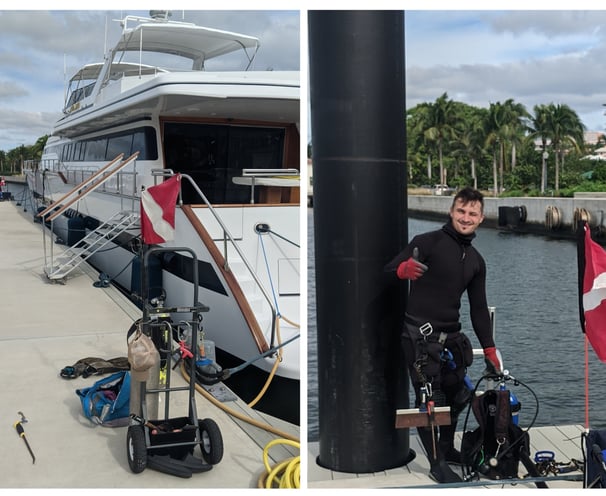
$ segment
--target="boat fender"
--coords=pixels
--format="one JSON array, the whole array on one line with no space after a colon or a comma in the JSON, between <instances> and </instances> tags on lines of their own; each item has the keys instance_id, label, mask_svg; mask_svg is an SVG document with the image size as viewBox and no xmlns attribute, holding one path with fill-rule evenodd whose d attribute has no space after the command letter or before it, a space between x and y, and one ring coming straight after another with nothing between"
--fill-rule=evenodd
<instances>
[{"instance_id":1,"label":"boat fender","mask_svg":"<svg viewBox=\"0 0 606 496\"><path fill-rule=\"evenodd\" d=\"M546 215L545 222L547 230L556 230L560 228L562 221L562 215L561 211L557 206L549 205L546 209Z\"/></svg>"}]
</instances>

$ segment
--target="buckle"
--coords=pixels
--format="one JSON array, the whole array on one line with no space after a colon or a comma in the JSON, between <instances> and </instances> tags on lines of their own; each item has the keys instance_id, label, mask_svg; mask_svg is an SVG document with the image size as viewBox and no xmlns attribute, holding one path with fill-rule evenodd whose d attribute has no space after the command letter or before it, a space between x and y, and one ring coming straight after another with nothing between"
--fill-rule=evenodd
<instances>
[{"instance_id":1,"label":"buckle","mask_svg":"<svg viewBox=\"0 0 606 496\"><path fill-rule=\"evenodd\" d=\"M430 322L426 322L426 323L420 326L419 325L419 330L422 336L427 337L432 334L433 330L433 328Z\"/></svg>"}]
</instances>

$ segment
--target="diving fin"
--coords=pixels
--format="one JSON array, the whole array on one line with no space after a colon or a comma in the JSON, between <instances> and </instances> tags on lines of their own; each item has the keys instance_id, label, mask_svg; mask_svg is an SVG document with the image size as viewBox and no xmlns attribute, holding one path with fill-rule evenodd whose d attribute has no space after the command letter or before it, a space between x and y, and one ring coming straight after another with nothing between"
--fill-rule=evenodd
<instances>
[{"instance_id":1,"label":"diving fin","mask_svg":"<svg viewBox=\"0 0 606 496\"><path fill-rule=\"evenodd\" d=\"M183 478L191 478L193 473L192 470L183 465L180 461L170 457L169 455L152 455L147 457L147 467L158 471Z\"/></svg>"},{"instance_id":2,"label":"diving fin","mask_svg":"<svg viewBox=\"0 0 606 496\"><path fill-rule=\"evenodd\" d=\"M194 457L192 453L188 453L182 460L175 460L190 470L194 473L199 473L208 471L212 469L213 465L205 463L205 461L201 459Z\"/></svg>"}]
</instances>

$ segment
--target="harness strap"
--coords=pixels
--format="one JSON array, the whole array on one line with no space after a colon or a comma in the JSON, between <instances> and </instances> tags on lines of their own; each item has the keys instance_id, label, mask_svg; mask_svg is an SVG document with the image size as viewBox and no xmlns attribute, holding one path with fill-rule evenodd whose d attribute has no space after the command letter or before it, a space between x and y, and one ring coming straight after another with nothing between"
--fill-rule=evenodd
<instances>
[{"instance_id":1,"label":"harness strap","mask_svg":"<svg viewBox=\"0 0 606 496\"><path fill-rule=\"evenodd\" d=\"M453 333L461 330L461 322L455 322L450 324L438 325L434 324L433 326L434 330L439 330L443 332L449 333ZM405 313L404 320L405 322L414 326L420 328L425 325L429 324L431 326L432 324L407 313Z\"/></svg>"},{"instance_id":2,"label":"harness strap","mask_svg":"<svg viewBox=\"0 0 606 496\"><path fill-rule=\"evenodd\" d=\"M497 394L496 401L496 407L494 427L495 427L495 433L498 439L508 440L509 434L509 428L511 421L511 416L509 391L505 390L499 390L494 392Z\"/></svg>"}]
</instances>

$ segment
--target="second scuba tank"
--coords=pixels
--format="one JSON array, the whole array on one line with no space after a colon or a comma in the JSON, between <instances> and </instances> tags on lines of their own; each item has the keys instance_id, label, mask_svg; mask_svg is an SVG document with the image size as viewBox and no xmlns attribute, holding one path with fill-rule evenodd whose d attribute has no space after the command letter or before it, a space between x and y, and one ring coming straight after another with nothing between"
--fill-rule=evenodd
<instances>
[{"instance_id":1,"label":"second scuba tank","mask_svg":"<svg viewBox=\"0 0 606 496\"><path fill-rule=\"evenodd\" d=\"M521 408L521 405L516 396L512 391L509 391L510 404L512 416L512 421L514 425L519 425L519 412Z\"/></svg>"}]
</instances>

